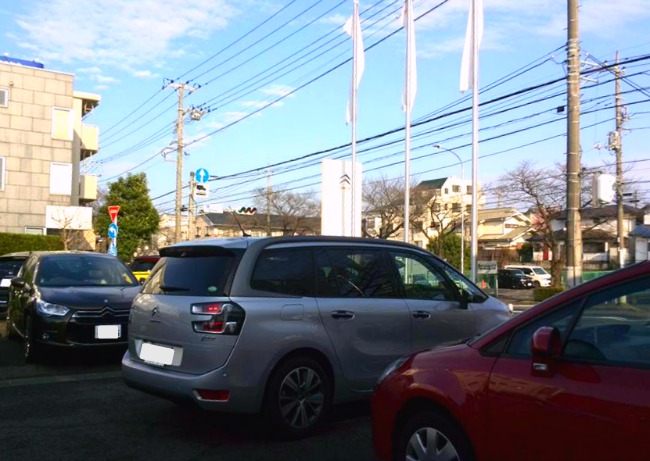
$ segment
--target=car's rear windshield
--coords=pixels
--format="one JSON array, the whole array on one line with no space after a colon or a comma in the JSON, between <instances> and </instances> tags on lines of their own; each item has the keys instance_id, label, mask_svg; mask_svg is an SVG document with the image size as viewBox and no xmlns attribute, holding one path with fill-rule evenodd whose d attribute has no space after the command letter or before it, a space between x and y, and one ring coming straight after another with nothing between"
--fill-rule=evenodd
<instances>
[{"instance_id":1,"label":"car's rear windshield","mask_svg":"<svg viewBox=\"0 0 650 461\"><path fill-rule=\"evenodd\" d=\"M155 265L158 261L158 259L149 259L145 260L136 260L131 263L130 267L133 272L143 272L150 271Z\"/></svg>"},{"instance_id":2,"label":"car's rear windshield","mask_svg":"<svg viewBox=\"0 0 650 461\"><path fill-rule=\"evenodd\" d=\"M206 248L190 249L185 248L181 250L167 251L161 260L160 264L151 275L143 287L143 294L152 294L178 296L197 296L210 297L227 295L226 286L237 265L239 258L243 250L232 251L223 249Z\"/></svg>"},{"instance_id":3,"label":"car's rear windshield","mask_svg":"<svg viewBox=\"0 0 650 461\"><path fill-rule=\"evenodd\" d=\"M11 276L15 276L23 265L25 258L2 258L0 261L0 277Z\"/></svg>"}]
</instances>

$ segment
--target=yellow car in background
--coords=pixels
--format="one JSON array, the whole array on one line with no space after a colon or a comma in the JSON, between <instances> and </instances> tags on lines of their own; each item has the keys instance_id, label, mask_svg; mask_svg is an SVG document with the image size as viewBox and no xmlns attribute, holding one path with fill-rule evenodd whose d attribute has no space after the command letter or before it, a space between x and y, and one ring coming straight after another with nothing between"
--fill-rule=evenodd
<instances>
[{"instance_id":1,"label":"yellow car in background","mask_svg":"<svg viewBox=\"0 0 650 461\"><path fill-rule=\"evenodd\" d=\"M149 276L152 270L155 265L160 259L160 255L151 255L147 256L142 256L136 257L130 265L130 268L137 280L142 284Z\"/></svg>"}]
</instances>

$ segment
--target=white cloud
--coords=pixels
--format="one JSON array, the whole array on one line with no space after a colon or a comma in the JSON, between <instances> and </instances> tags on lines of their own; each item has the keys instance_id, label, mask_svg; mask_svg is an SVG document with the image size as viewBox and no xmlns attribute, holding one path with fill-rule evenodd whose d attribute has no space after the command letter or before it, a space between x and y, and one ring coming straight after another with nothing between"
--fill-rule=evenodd
<instances>
[{"instance_id":1,"label":"white cloud","mask_svg":"<svg viewBox=\"0 0 650 461\"><path fill-rule=\"evenodd\" d=\"M94 66L92 67L86 67L77 69L77 72L80 73L99 74L103 72L102 71L100 67Z\"/></svg>"},{"instance_id":2,"label":"white cloud","mask_svg":"<svg viewBox=\"0 0 650 461\"><path fill-rule=\"evenodd\" d=\"M101 75L93 75L91 79L101 84L110 84L119 83L119 80L113 77Z\"/></svg>"},{"instance_id":3,"label":"white cloud","mask_svg":"<svg viewBox=\"0 0 650 461\"><path fill-rule=\"evenodd\" d=\"M296 96L290 93L295 89L285 85L272 85L262 90L263 93L273 96L281 97L286 96L290 98Z\"/></svg>"},{"instance_id":4,"label":"white cloud","mask_svg":"<svg viewBox=\"0 0 650 461\"><path fill-rule=\"evenodd\" d=\"M102 85L97 85L93 88L98 91L102 91L108 89L109 87L108 85L100 84Z\"/></svg>"},{"instance_id":5,"label":"white cloud","mask_svg":"<svg viewBox=\"0 0 650 461\"><path fill-rule=\"evenodd\" d=\"M242 106L257 109L261 109L267 106L272 102L270 101L245 101L241 103ZM272 104L272 107L279 107L285 104L281 101L279 101Z\"/></svg>"},{"instance_id":6,"label":"white cloud","mask_svg":"<svg viewBox=\"0 0 650 461\"><path fill-rule=\"evenodd\" d=\"M68 0L34 0L30 5L31 11L16 21L24 36L24 47L39 50L40 59L65 63L84 62L121 68L130 68L147 63L157 62L173 54L185 53L174 41L189 37L205 37L217 30L225 28L229 20L239 13L233 2L226 0L166 0L163 7L158 0L96 0L82 4Z\"/></svg>"},{"instance_id":7,"label":"white cloud","mask_svg":"<svg viewBox=\"0 0 650 461\"><path fill-rule=\"evenodd\" d=\"M132 75L137 78L156 78L160 77L160 75L156 73L152 73L151 71L147 70L140 70L138 71L134 71L133 70Z\"/></svg>"}]
</instances>

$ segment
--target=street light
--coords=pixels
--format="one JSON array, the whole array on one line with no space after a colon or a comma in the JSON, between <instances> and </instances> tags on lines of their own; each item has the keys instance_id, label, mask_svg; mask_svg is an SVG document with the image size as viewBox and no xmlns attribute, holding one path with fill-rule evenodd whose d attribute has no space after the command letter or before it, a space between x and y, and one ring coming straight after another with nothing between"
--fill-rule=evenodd
<instances>
[{"instance_id":1,"label":"street light","mask_svg":"<svg viewBox=\"0 0 650 461\"><path fill-rule=\"evenodd\" d=\"M465 237L464 227L465 209L465 202L462 189L462 185L461 187L460 195L461 201L461 254L460 259L461 273L465 274L464 273L464 261L465 243L464 245ZM457 159L459 163L461 171L461 182L465 181L464 180L464 169L463 162L460 158L458 154L451 150L444 147L439 144L434 144L433 147L442 150L446 151L454 155Z\"/></svg>"}]
</instances>

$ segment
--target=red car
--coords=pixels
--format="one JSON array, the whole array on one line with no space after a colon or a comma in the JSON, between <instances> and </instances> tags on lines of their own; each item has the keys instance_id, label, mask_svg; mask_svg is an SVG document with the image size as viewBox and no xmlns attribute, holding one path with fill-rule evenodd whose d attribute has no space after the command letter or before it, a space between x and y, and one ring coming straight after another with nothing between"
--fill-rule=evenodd
<instances>
[{"instance_id":1,"label":"red car","mask_svg":"<svg viewBox=\"0 0 650 461\"><path fill-rule=\"evenodd\" d=\"M395 363L384 372L372 396L372 426L374 447L380 460L477 460L481 461L582 460L650 460L650 262L646 261L612 273L556 295L490 331L465 343L423 351Z\"/></svg>"}]
</instances>

